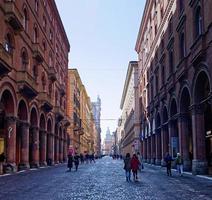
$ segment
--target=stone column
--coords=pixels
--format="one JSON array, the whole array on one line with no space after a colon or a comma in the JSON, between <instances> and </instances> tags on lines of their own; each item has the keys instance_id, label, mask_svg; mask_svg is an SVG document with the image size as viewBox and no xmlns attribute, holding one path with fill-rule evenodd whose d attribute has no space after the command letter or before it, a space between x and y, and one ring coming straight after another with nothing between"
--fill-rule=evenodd
<instances>
[{"instance_id":1,"label":"stone column","mask_svg":"<svg viewBox=\"0 0 212 200\"><path fill-rule=\"evenodd\" d=\"M168 127L169 133L168 146L168 150L170 155L173 156L172 154L172 150L171 139L173 135L174 130L173 129L173 121L171 120L169 120Z\"/></svg>"},{"instance_id":2,"label":"stone column","mask_svg":"<svg viewBox=\"0 0 212 200\"><path fill-rule=\"evenodd\" d=\"M158 165L161 165L161 157L162 159L161 152L161 129L158 129L157 132L156 136L155 134L156 140L156 163L154 164Z\"/></svg>"},{"instance_id":3,"label":"stone column","mask_svg":"<svg viewBox=\"0 0 212 200\"><path fill-rule=\"evenodd\" d=\"M152 134L151 137L151 164L155 164L156 157L155 152L156 154L155 148L156 150L155 140L155 136L156 138L155 134Z\"/></svg>"},{"instance_id":4,"label":"stone column","mask_svg":"<svg viewBox=\"0 0 212 200\"><path fill-rule=\"evenodd\" d=\"M167 148L169 141L167 139L167 135L169 134L167 130L168 130L167 127L167 125L163 125L161 131L161 138L162 154L161 165L164 166L165 166L165 162L164 160L165 154L170 150Z\"/></svg>"},{"instance_id":5,"label":"stone column","mask_svg":"<svg viewBox=\"0 0 212 200\"><path fill-rule=\"evenodd\" d=\"M151 137L148 137L147 140L147 163L151 163Z\"/></svg>"},{"instance_id":6,"label":"stone column","mask_svg":"<svg viewBox=\"0 0 212 200\"><path fill-rule=\"evenodd\" d=\"M40 165L45 166L47 165L46 160L46 144L47 132L44 130L40 130L41 138L40 136L41 142L40 140L41 146L40 144L41 149L40 160Z\"/></svg>"},{"instance_id":7,"label":"stone column","mask_svg":"<svg viewBox=\"0 0 212 200\"><path fill-rule=\"evenodd\" d=\"M21 158L19 168L21 170L29 168L29 124L30 123L21 121L20 123L21 137Z\"/></svg>"},{"instance_id":8,"label":"stone column","mask_svg":"<svg viewBox=\"0 0 212 200\"><path fill-rule=\"evenodd\" d=\"M56 150L55 155L56 153L56 158L55 163L59 163L59 139L57 135L55 139Z\"/></svg>"},{"instance_id":9,"label":"stone column","mask_svg":"<svg viewBox=\"0 0 212 200\"><path fill-rule=\"evenodd\" d=\"M67 160L67 142L68 141L64 140L64 144L63 155L63 161L66 162Z\"/></svg>"},{"instance_id":10,"label":"stone column","mask_svg":"<svg viewBox=\"0 0 212 200\"><path fill-rule=\"evenodd\" d=\"M7 155L6 153L7 163L9 163L12 167L13 165L13 171L17 171L16 160L16 121L17 121L15 117L13 116L9 116L7 117L6 118L6 123L7 139L7 145L6 149Z\"/></svg>"},{"instance_id":11,"label":"stone column","mask_svg":"<svg viewBox=\"0 0 212 200\"><path fill-rule=\"evenodd\" d=\"M188 139L189 131L193 131L191 130L189 130L188 123L188 115L184 114L181 114L178 119L179 137L179 149L181 156L182 154L183 162L183 166L185 171L190 171L191 169L191 162L189 158L189 143Z\"/></svg>"},{"instance_id":12,"label":"stone column","mask_svg":"<svg viewBox=\"0 0 212 200\"><path fill-rule=\"evenodd\" d=\"M39 128L37 127L31 127L32 131L33 143L33 147L32 145L33 151L32 160L33 160L31 164L32 167L39 167Z\"/></svg>"},{"instance_id":13,"label":"stone column","mask_svg":"<svg viewBox=\"0 0 212 200\"><path fill-rule=\"evenodd\" d=\"M64 162L64 141L65 140L61 139L61 162Z\"/></svg>"},{"instance_id":14,"label":"stone column","mask_svg":"<svg viewBox=\"0 0 212 200\"><path fill-rule=\"evenodd\" d=\"M195 174L205 174L207 173L207 169L206 152L205 132L204 128L204 114L202 106L196 105L192 107L192 125L193 143L193 154L192 169L192 173Z\"/></svg>"},{"instance_id":15,"label":"stone column","mask_svg":"<svg viewBox=\"0 0 212 200\"><path fill-rule=\"evenodd\" d=\"M46 149L48 149L47 156L47 160L50 162L47 164L52 165L53 163L53 133L48 133L47 138L48 136L47 143L48 148Z\"/></svg>"}]
</instances>

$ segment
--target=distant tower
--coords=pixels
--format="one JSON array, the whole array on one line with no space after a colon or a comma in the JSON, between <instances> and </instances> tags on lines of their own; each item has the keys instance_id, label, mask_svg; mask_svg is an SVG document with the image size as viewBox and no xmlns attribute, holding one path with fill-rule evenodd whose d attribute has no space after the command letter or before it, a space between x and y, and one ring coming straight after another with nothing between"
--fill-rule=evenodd
<instances>
[{"instance_id":1,"label":"distant tower","mask_svg":"<svg viewBox=\"0 0 212 200\"><path fill-rule=\"evenodd\" d=\"M101 126L100 122L101 114L101 100L98 94L97 100L96 102L92 102L92 109L95 122L95 123L97 130L98 134L97 132L98 136L97 134L98 142L98 149L99 149L97 153L99 156L101 153Z\"/></svg>"}]
</instances>

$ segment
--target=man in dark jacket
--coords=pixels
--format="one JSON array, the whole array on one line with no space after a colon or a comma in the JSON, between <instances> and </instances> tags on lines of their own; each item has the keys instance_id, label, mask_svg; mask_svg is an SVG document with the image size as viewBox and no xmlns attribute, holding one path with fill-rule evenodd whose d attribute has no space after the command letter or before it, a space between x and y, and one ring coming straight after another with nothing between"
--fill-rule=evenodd
<instances>
[{"instance_id":1,"label":"man in dark jacket","mask_svg":"<svg viewBox=\"0 0 212 200\"><path fill-rule=\"evenodd\" d=\"M165 157L164 160L166 162L167 174L168 176L172 176L171 169L171 163L173 160L169 153L167 152Z\"/></svg>"},{"instance_id":2,"label":"man in dark jacket","mask_svg":"<svg viewBox=\"0 0 212 200\"><path fill-rule=\"evenodd\" d=\"M130 179L131 177L131 162L130 153L127 153L125 158L124 161L124 169L126 173L126 180L127 182L132 180Z\"/></svg>"}]
</instances>

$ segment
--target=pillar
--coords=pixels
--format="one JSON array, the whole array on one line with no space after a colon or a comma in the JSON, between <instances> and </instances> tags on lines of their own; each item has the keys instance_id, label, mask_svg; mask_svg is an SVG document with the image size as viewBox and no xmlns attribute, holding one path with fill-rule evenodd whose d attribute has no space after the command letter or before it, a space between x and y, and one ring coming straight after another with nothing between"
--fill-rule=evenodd
<instances>
[{"instance_id":1,"label":"pillar","mask_svg":"<svg viewBox=\"0 0 212 200\"><path fill-rule=\"evenodd\" d=\"M29 124L30 123L26 122L21 121L20 123L21 137L21 158L19 166L20 171L21 170L29 168Z\"/></svg>"},{"instance_id":2,"label":"pillar","mask_svg":"<svg viewBox=\"0 0 212 200\"><path fill-rule=\"evenodd\" d=\"M165 164L164 158L167 152L169 152L169 147L168 149L169 142L170 141L166 139L169 138L166 136L170 133L168 133L168 129L167 125L163 125L161 131L161 143L162 151L161 155L162 153L161 165L164 166L165 166L166 162Z\"/></svg>"},{"instance_id":3,"label":"pillar","mask_svg":"<svg viewBox=\"0 0 212 200\"><path fill-rule=\"evenodd\" d=\"M6 153L7 163L9 163L12 167L13 165L13 171L15 171L17 170L16 161L16 121L17 121L15 117L13 116L8 116L10 117L6 117L6 124L7 136L7 151L6 149L7 155ZM7 131L10 130L10 132Z\"/></svg>"},{"instance_id":4,"label":"pillar","mask_svg":"<svg viewBox=\"0 0 212 200\"><path fill-rule=\"evenodd\" d=\"M179 137L179 151L182 156L183 160L183 166L185 171L190 171L191 169L191 162L189 158L189 143L188 139L189 131L190 131L188 125L188 116L185 114L181 114L178 119Z\"/></svg>"},{"instance_id":5,"label":"pillar","mask_svg":"<svg viewBox=\"0 0 212 200\"><path fill-rule=\"evenodd\" d=\"M157 132L156 136L155 134L156 140L156 163L155 164L157 165L161 165L161 157L162 159L161 150L161 129L158 129Z\"/></svg>"},{"instance_id":6,"label":"pillar","mask_svg":"<svg viewBox=\"0 0 212 200\"><path fill-rule=\"evenodd\" d=\"M156 150L155 146L156 148L155 141L155 136L156 138L155 134L152 134L151 137L151 164L155 164L156 157L155 152L155 148Z\"/></svg>"},{"instance_id":7,"label":"pillar","mask_svg":"<svg viewBox=\"0 0 212 200\"><path fill-rule=\"evenodd\" d=\"M32 160L33 160L31 164L31 167L39 167L39 128L37 127L31 127L33 142L33 149Z\"/></svg>"},{"instance_id":8,"label":"pillar","mask_svg":"<svg viewBox=\"0 0 212 200\"><path fill-rule=\"evenodd\" d=\"M193 143L193 154L192 169L192 173L195 174L206 174L207 172L206 150L206 146L204 124L204 114L202 106L196 105L192 108L192 125Z\"/></svg>"},{"instance_id":9,"label":"pillar","mask_svg":"<svg viewBox=\"0 0 212 200\"><path fill-rule=\"evenodd\" d=\"M52 165L53 163L53 133L48 133L47 138L48 136L47 143L48 149L47 147L48 151L47 154L47 158L45 158L49 161L48 165Z\"/></svg>"}]
</instances>

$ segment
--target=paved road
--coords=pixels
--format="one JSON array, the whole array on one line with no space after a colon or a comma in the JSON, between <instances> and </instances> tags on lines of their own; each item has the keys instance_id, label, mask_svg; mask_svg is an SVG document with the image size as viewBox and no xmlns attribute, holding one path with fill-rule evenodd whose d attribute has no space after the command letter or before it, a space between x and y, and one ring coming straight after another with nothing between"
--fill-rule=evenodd
<instances>
[{"instance_id":1,"label":"paved road","mask_svg":"<svg viewBox=\"0 0 212 200\"><path fill-rule=\"evenodd\" d=\"M207 200L212 199L212 181L189 176L178 177L175 173L173 177L167 177L165 171L161 169L154 170L156 167L146 166L143 172L139 176L140 181L136 183L132 182L129 183L125 181L125 178L122 161L113 160L109 157L105 157L94 164L80 165L79 171L75 172L66 172L66 166L62 165L54 167L25 172L9 176L0 177L0 199L5 200L85 200L135 200L139 199L146 200L160 200L167 199L174 200L178 199Z\"/></svg>"}]
</instances>

